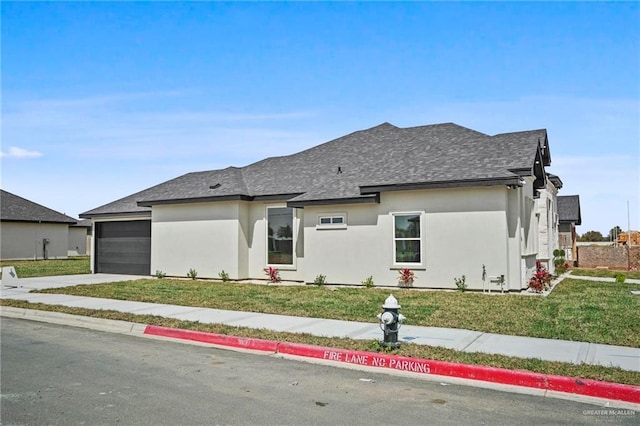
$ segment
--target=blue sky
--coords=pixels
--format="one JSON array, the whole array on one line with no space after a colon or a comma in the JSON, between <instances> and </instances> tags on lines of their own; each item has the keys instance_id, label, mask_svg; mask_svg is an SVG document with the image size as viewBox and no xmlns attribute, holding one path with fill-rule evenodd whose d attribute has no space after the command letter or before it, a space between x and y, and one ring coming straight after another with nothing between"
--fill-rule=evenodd
<instances>
[{"instance_id":1,"label":"blue sky","mask_svg":"<svg viewBox=\"0 0 640 426\"><path fill-rule=\"evenodd\" d=\"M246 165L266 157L291 154L357 130L372 127L386 121L401 127L450 122L490 134L544 128L548 130L552 159L551 171L565 182L560 195L580 194L583 223L578 232L597 230L605 234L616 224L627 230L627 205L630 201L631 227L638 230L640 213L640 6L634 2L536 2L315 3L127 2L2 2L2 188L76 218L80 213L188 172Z\"/></svg>"}]
</instances>

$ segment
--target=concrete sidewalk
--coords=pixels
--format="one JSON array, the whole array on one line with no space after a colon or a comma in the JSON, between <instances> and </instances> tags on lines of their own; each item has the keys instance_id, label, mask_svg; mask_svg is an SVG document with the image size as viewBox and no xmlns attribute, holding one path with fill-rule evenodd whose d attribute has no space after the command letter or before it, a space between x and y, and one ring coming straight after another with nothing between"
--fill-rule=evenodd
<instances>
[{"instance_id":1,"label":"concrete sidewalk","mask_svg":"<svg viewBox=\"0 0 640 426\"><path fill-rule=\"evenodd\" d=\"M0 297L6 299L24 300L29 302L82 308L112 310L142 315L152 315L182 320L224 324L234 326L264 329L282 332L302 333L330 337L340 337L365 340L382 340L382 332L377 323L356 322L255 313L117 300L53 294L29 293L29 290L106 282L125 281L142 278L138 276L96 274L56 277L32 278L19 279L20 287L2 288ZM399 336L402 341L417 344L443 347L468 352L479 352L525 358L536 358L547 361L557 361L578 364L582 363L618 367L631 371L640 371L640 348L636 348L579 342L501 335L458 329L402 325ZM377 312L371 312L373 321Z\"/></svg>"}]
</instances>

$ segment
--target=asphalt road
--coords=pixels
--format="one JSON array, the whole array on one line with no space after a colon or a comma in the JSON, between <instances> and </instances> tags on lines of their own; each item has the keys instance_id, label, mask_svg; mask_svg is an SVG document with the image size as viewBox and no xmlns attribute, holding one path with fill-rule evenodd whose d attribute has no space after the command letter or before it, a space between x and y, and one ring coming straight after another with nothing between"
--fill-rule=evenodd
<instances>
[{"instance_id":1,"label":"asphalt road","mask_svg":"<svg viewBox=\"0 0 640 426\"><path fill-rule=\"evenodd\" d=\"M392 424L397 425L528 424L593 424L608 421L637 424L640 414L617 416L598 414L602 407L549 398L545 398L418 380L310 364L263 355L257 355L14 319L1 319L1 425L31 424L98 425L205 425L353 425Z\"/></svg>"}]
</instances>

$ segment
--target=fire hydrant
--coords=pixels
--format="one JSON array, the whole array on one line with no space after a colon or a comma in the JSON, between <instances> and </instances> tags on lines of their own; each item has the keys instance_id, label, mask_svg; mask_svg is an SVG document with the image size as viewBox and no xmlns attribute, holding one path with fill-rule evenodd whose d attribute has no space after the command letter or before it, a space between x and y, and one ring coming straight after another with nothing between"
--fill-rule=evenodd
<instances>
[{"instance_id":1,"label":"fire hydrant","mask_svg":"<svg viewBox=\"0 0 640 426\"><path fill-rule=\"evenodd\" d=\"M398 332L401 325L405 318L402 314L399 313L400 306L396 298L391 293L382 306L384 310L383 312L377 315L380 327L384 334L384 339L381 343L383 347L390 347L394 349L398 348L400 346L400 342L398 342Z\"/></svg>"}]
</instances>

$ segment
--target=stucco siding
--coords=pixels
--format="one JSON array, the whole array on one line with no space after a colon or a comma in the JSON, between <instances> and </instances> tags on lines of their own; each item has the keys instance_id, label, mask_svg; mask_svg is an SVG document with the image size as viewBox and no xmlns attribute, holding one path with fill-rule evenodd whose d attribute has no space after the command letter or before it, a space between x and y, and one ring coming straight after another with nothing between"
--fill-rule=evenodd
<instances>
[{"instance_id":1,"label":"stucco siding","mask_svg":"<svg viewBox=\"0 0 640 426\"><path fill-rule=\"evenodd\" d=\"M454 278L465 275L469 289L482 289L482 264L490 275L508 274L506 202L505 187L480 187L482 188L390 192L381 194L380 204L353 205L305 208L305 234L306 250L305 281L312 281L319 274L327 275L327 282L341 284L358 284L369 276L373 276L374 282L379 285L396 285L399 266L394 264L393 241L393 213L411 212L420 213L422 218L423 246L422 265L411 266L416 276L415 287L455 288ZM317 216L340 211L347 213L347 225L345 229L317 229Z\"/></svg>"},{"instance_id":2,"label":"stucco siding","mask_svg":"<svg viewBox=\"0 0 640 426\"><path fill-rule=\"evenodd\" d=\"M304 209L304 239L306 244L305 253L306 257L304 275L304 282L313 282L318 275L325 275L328 283L341 284L358 284L373 274L374 281L381 284L393 280L389 268L392 252L390 223L389 218L380 216L380 206L373 204L353 205L308 207ZM321 229L316 227L319 216L331 216L337 213L346 213L347 227L340 229ZM385 236L384 229L390 233Z\"/></svg>"},{"instance_id":3,"label":"stucco siding","mask_svg":"<svg viewBox=\"0 0 640 426\"><path fill-rule=\"evenodd\" d=\"M284 207L287 203L266 203L252 202L248 208L248 228L250 231L250 243L248 247L248 278L266 279L267 276L264 270L267 266L267 207ZM305 237L302 228L305 215L305 210L301 209L294 209L293 225L294 237L294 247L295 251L294 266L290 267L286 266L278 267L280 277L284 280L301 281L305 278L303 274L305 262Z\"/></svg>"},{"instance_id":4,"label":"stucco siding","mask_svg":"<svg viewBox=\"0 0 640 426\"><path fill-rule=\"evenodd\" d=\"M152 214L151 261L151 273L159 270L171 276L186 276L191 267L197 271L199 278L217 278L220 271L225 270L233 279L239 276L239 237L240 233L239 216L239 207L237 202L219 202L217 203L202 203L154 206Z\"/></svg>"},{"instance_id":5,"label":"stucco siding","mask_svg":"<svg viewBox=\"0 0 640 426\"><path fill-rule=\"evenodd\" d=\"M557 201L557 190L551 183L547 183L546 187L539 192L539 197L536 201L536 211L539 243L537 257L546 266L550 272L554 272L553 255L553 251L559 247L558 242L558 235L557 228L558 224Z\"/></svg>"},{"instance_id":6,"label":"stucco siding","mask_svg":"<svg viewBox=\"0 0 640 426\"><path fill-rule=\"evenodd\" d=\"M249 263L249 248L251 244L252 233L249 221L250 219L250 210L249 203L243 202L238 204L238 235L237 239L238 243L237 258L238 259L237 274L234 278L237 279L249 277L249 271L248 267Z\"/></svg>"},{"instance_id":7,"label":"stucco siding","mask_svg":"<svg viewBox=\"0 0 640 426\"><path fill-rule=\"evenodd\" d=\"M522 236L521 232L522 226L521 206L523 197L522 190L513 188L506 191L507 212L506 212L508 231L506 244L507 244L508 271L505 277L506 284L508 289L515 289L522 288L523 285L521 257Z\"/></svg>"},{"instance_id":8,"label":"stucco siding","mask_svg":"<svg viewBox=\"0 0 640 426\"><path fill-rule=\"evenodd\" d=\"M87 237L87 228L83 227L75 227L71 226L69 229L68 247L68 251L76 255L83 256L88 254L87 245L88 238Z\"/></svg>"},{"instance_id":9,"label":"stucco siding","mask_svg":"<svg viewBox=\"0 0 640 426\"><path fill-rule=\"evenodd\" d=\"M68 257L69 224L41 223L19 222L0 222L0 259L5 260L36 259L43 259L44 255L43 248L43 239L47 238L49 242L46 246L46 254L48 259L63 259Z\"/></svg>"}]
</instances>

